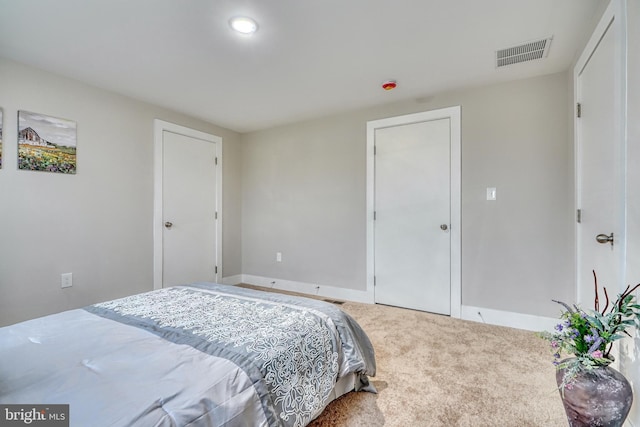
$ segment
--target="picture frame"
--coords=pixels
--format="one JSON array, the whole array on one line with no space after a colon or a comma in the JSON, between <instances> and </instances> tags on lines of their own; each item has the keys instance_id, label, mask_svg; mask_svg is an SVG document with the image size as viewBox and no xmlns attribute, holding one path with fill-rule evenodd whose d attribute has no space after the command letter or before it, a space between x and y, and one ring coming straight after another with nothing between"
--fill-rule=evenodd
<instances>
[{"instance_id":1,"label":"picture frame","mask_svg":"<svg viewBox=\"0 0 640 427\"><path fill-rule=\"evenodd\" d=\"M77 125L74 121L21 110L18 113L18 169L36 171L42 171L67 174L75 174L77 169L77 158L76 154L77 140Z\"/></svg>"},{"instance_id":2,"label":"picture frame","mask_svg":"<svg viewBox=\"0 0 640 427\"><path fill-rule=\"evenodd\" d=\"M0 169L2 169L2 162L3 144L3 110L4 109L0 108Z\"/></svg>"}]
</instances>

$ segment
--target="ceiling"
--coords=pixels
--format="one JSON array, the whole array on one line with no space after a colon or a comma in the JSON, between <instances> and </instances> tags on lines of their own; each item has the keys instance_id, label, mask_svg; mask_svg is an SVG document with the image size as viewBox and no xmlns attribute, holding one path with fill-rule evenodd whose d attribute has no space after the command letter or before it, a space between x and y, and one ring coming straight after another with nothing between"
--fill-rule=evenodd
<instances>
[{"instance_id":1,"label":"ceiling","mask_svg":"<svg viewBox=\"0 0 640 427\"><path fill-rule=\"evenodd\" d=\"M0 0L0 57L27 64L187 114L242 133L349 110L405 100L420 99L446 90L487 84L564 71L570 67L606 0ZM496 69L494 51L553 35L553 41L547 58ZM259 31L251 36L240 36L231 30L227 20L236 15L248 15L258 21ZM392 91L381 90L382 81L396 79L399 87Z\"/></svg>"}]
</instances>

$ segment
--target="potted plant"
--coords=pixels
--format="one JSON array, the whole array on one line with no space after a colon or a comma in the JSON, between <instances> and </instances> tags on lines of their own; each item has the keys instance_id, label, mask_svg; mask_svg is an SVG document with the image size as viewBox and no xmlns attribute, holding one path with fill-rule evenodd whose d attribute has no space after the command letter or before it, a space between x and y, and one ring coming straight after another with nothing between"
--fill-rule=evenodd
<instances>
[{"instance_id":1,"label":"potted plant","mask_svg":"<svg viewBox=\"0 0 640 427\"><path fill-rule=\"evenodd\" d=\"M554 332L541 332L540 336L548 340L554 355L554 364L557 368L556 377L560 393L570 426L622 426L629 412L633 399L632 387L623 375L609 366L614 360L611 352L614 342L626 336L631 336L627 328L640 328L640 308L633 293L640 285L633 287L628 286L611 305L607 291L603 286L605 301L604 309L600 310L597 278L594 270L595 299L594 310L586 310L576 305L572 307L560 301L553 301L565 307L560 317L562 321L555 326ZM564 353L573 355L573 357L562 359Z\"/></svg>"}]
</instances>

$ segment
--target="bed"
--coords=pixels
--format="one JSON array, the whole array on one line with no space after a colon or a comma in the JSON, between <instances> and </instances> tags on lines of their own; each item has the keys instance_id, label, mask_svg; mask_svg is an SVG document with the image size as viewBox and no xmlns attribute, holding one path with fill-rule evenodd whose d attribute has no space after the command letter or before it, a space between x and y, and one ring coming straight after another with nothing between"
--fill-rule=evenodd
<instances>
[{"instance_id":1,"label":"bed","mask_svg":"<svg viewBox=\"0 0 640 427\"><path fill-rule=\"evenodd\" d=\"M304 426L319 415L330 401L351 390L375 391L367 377L375 375L375 358L371 342L356 321L333 304L317 300L210 283L197 283L157 290L64 312L0 328L0 404L69 404L70 426Z\"/></svg>"}]
</instances>

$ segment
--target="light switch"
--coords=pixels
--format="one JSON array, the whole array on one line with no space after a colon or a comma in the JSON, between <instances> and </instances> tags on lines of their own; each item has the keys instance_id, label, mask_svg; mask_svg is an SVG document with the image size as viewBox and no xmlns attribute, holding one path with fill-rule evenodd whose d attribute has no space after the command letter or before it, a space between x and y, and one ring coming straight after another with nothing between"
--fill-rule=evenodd
<instances>
[{"instance_id":1,"label":"light switch","mask_svg":"<svg viewBox=\"0 0 640 427\"><path fill-rule=\"evenodd\" d=\"M65 273L61 275L61 288L67 288L72 286L72 273Z\"/></svg>"},{"instance_id":2,"label":"light switch","mask_svg":"<svg viewBox=\"0 0 640 427\"><path fill-rule=\"evenodd\" d=\"M276 255L276 262L282 262L282 254L281 252L277 252Z\"/></svg>"},{"instance_id":3,"label":"light switch","mask_svg":"<svg viewBox=\"0 0 640 427\"><path fill-rule=\"evenodd\" d=\"M496 189L495 187L488 187L486 191L486 199L489 201L495 201L496 199L497 194Z\"/></svg>"}]
</instances>

